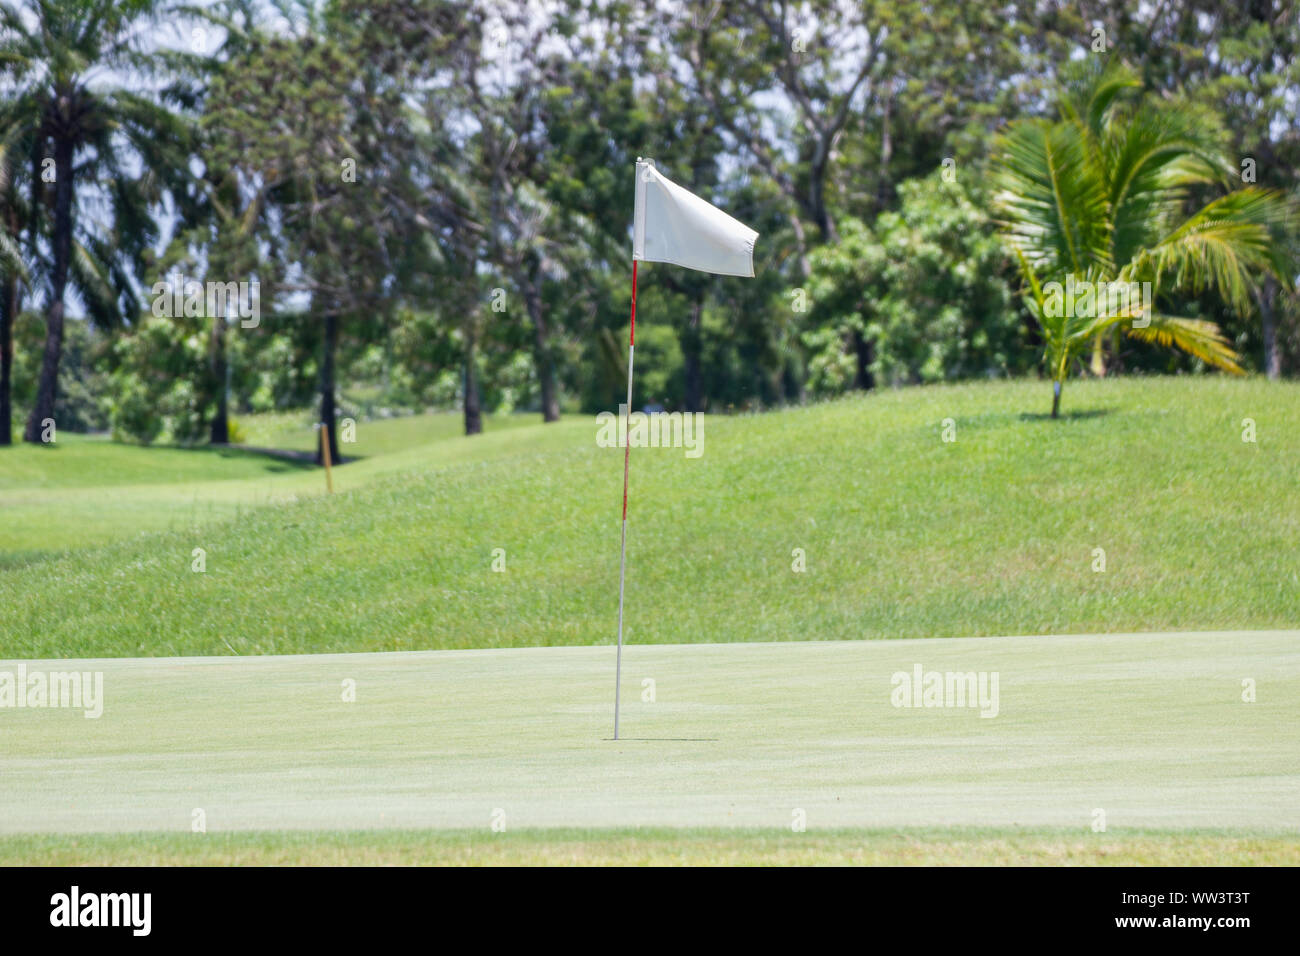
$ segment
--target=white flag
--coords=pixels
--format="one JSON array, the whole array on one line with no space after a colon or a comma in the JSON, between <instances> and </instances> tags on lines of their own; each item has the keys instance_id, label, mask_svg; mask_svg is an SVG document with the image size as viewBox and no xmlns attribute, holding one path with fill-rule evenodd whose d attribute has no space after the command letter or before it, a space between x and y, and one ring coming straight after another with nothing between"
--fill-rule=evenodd
<instances>
[{"instance_id":1,"label":"white flag","mask_svg":"<svg viewBox=\"0 0 1300 956\"><path fill-rule=\"evenodd\" d=\"M711 204L667 179L648 162L637 160L636 175L633 258L642 261L670 263L708 273L754 277L753 249L758 233Z\"/></svg>"}]
</instances>

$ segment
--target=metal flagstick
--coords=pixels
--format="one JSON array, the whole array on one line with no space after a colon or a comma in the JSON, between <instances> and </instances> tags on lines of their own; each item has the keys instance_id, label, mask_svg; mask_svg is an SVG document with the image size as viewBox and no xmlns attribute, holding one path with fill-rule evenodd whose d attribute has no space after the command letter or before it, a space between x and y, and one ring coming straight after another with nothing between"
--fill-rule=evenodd
<instances>
[{"instance_id":1,"label":"metal flagstick","mask_svg":"<svg viewBox=\"0 0 1300 956\"><path fill-rule=\"evenodd\" d=\"M630 422L633 376L637 275L638 261L634 258L632 276L631 319L629 342L627 400L626 405L626 422L624 430L625 457L621 546L618 628L618 645L616 663L616 687L614 725L614 740L619 739L619 718L624 609L627 528L627 505L630 457Z\"/></svg>"},{"instance_id":2,"label":"metal flagstick","mask_svg":"<svg viewBox=\"0 0 1300 956\"><path fill-rule=\"evenodd\" d=\"M676 185L655 171L653 161L637 157L636 190L634 200L631 313L627 370L628 378L624 439L625 453L620 565L619 609L614 725L614 740L619 739L619 729L626 573L627 511L631 433L630 421L633 384L637 273L639 261L668 262L707 273L753 277L753 249L758 233L703 199ZM648 186L653 182L656 187L653 204L649 200ZM651 211L654 215L653 235L647 236ZM654 250L647 256L647 246L652 244Z\"/></svg>"}]
</instances>

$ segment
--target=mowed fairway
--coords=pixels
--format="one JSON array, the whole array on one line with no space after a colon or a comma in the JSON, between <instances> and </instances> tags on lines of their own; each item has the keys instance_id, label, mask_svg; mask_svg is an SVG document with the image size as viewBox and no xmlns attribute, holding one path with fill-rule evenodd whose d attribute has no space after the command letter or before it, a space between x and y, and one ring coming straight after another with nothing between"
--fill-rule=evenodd
<instances>
[{"instance_id":1,"label":"mowed fairway","mask_svg":"<svg viewBox=\"0 0 1300 956\"><path fill-rule=\"evenodd\" d=\"M95 847L108 840L113 859L273 860L548 859L554 851L534 831L555 827L561 844L578 840L575 860L667 860L695 845L731 847L739 860L800 859L791 824L802 809L810 840L874 862L1012 862L1046 856L1088 863L1091 846L1120 861L1137 845L1136 862L1192 859L1223 842L1234 859L1300 862L1300 633L1258 632L629 647L624 660L624 740L610 740L613 655L610 648L558 648L276 657L28 662L28 668L103 670L106 702L100 719L58 709L5 711L0 800L0 861L95 859ZM891 705L891 674L924 669L998 674L998 716L984 718L973 708L904 709ZM331 831L319 840L286 837L285 830ZM896 839L880 844L879 832L899 829L921 842ZM207 833L189 833L196 808L204 812ZM496 850L475 843L524 832ZM1241 699L1244 679L1255 682L1256 702ZM343 702L344 681L355 681L356 702ZM1105 811L1106 833L1092 832L1097 810ZM400 838L382 831L447 831ZM972 842L985 848L971 857L959 848ZM676 850L669 831L679 828L685 842ZM646 827L649 843L628 838Z\"/></svg>"}]
</instances>

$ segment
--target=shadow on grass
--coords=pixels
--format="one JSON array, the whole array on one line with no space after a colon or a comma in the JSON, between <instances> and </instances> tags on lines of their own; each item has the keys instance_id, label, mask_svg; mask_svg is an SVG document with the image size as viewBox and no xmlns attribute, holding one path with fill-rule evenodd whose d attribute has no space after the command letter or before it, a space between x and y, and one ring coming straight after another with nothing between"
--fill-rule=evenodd
<instances>
[{"instance_id":1,"label":"shadow on grass","mask_svg":"<svg viewBox=\"0 0 1300 956\"><path fill-rule=\"evenodd\" d=\"M15 571L65 557L67 551L41 550L6 553L0 553L0 574L9 571Z\"/></svg>"},{"instance_id":2,"label":"shadow on grass","mask_svg":"<svg viewBox=\"0 0 1300 956\"><path fill-rule=\"evenodd\" d=\"M267 472L281 473L311 470L316 467L315 450L299 450L237 444L217 445L210 444L193 446L167 445L154 446L171 450L197 454L211 454L226 459L244 459L258 461ZM332 462L335 467L361 460L363 456L344 457Z\"/></svg>"},{"instance_id":3,"label":"shadow on grass","mask_svg":"<svg viewBox=\"0 0 1300 956\"><path fill-rule=\"evenodd\" d=\"M291 470L303 470L315 467L315 451L283 449L242 445L229 445L227 446L210 446L224 457L260 457L274 459L286 463L284 467L276 468L268 466L268 470L286 471ZM339 466L361 460L364 456L341 457L332 462L332 466Z\"/></svg>"},{"instance_id":4,"label":"shadow on grass","mask_svg":"<svg viewBox=\"0 0 1300 956\"><path fill-rule=\"evenodd\" d=\"M1033 412L993 411L957 418L958 423L961 427L972 428L1005 428L1020 423L1053 421L1049 411ZM1058 420L1062 422L1073 421L1084 421L1101 418L1111 414L1113 408L1091 408L1067 411L1060 414Z\"/></svg>"},{"instance_id":5,"label":"shadow on grass","mask_svg":"<svg viewBox=\"0 0 1300 956\"><path fill-rule=\"evenodd\" d=\"M1103 417L1111 413L1112 409L1108 408L1098 408L1067 411L1058 415L1058 420L1085 420ZM1018 421L1053 421L1050 412L1035 413L1026 412L1018 414Z\"/></svg>"},{"instance_id":6,"label":"shadow on grass","mask_svg":"<svg viewBox=\"0 0 1300 956\"><path fill-rule=\"evenodd\" d=\"M226 445L215 445L141 444L130 442L117 442L100 435L83 435L73 432L81 438L102 439L104 444L145 450L156 449L198 455L213 455L226 459L245 459L259 462L267 472L277 473L307 470L315 467L315 451L306 451L232 444ZM63 447L56 442L46 443L22 443L23 447L38 447L51 452L59 452ZM361 459L357 457L343 457L332 464L340 465Z\"/></svg>"},{"instance_id":7,"label":"shadow on grass","mask_svg":"<svg viewBox=\"0 0 1300 956\"><path fill-rule=\"evenodd\" d=\"M601 738L608 742L718 742L719 738L655 738L625 737L612 738Z\"/></svg>"}]
</instances>

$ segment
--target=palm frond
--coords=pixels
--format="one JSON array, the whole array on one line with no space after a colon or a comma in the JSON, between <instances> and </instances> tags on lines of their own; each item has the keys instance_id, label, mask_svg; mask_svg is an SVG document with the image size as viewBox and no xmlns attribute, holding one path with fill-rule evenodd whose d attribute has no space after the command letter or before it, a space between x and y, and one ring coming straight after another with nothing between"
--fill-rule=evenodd
<instances>
[{"instance_id":1,"label":"palm frond","mask_svg":"<svg viewBox=\"0 0 1300 956\"><path fill-rule=\"evenodd\" d=\"M1191 111L1145 106L1126 117L1107 138L1105 165L1108 182L1108 202L1111 212L1112 245L1114 260L1122 267L1140 250L1161 237L1179 218L1188 187L1199 183L1224 183L1231 168L1218 143L1219 135L1215 125Z\"/></svg>"},{"instance_id":2,"label":"palm frond","mask_svg":"<svg viewBox=\"0 0 1300 956\"><path fill-rule=\"evenodd\" d=\"M1091 156L1085 133L1076 125L1032 120L1013 123L999 140L996 203L1007 236L1037 270L1082 274L1098 269L1109 270L1105 182Z\"/></svg>"},{"instance_id":3,"label":"palm frond","mask_svg":"<svg viewBox=\"0 0 1300 956\"><path fill-rule=\"evenodd\" d=\"M1176 228L1164 239L1139 254L1128 271L1133 278L1144 278L1148 275L1158 283L1169 277L1176 286L1199 291L1213 286L1229 305L1244 315L1250 311L1250 294L1264 274L1275 271L1277 265L1271 231L1285 222L1290 207L1283 197L1274 191L1247 187L1212 201Z\"/></svg>"},{"instance_id":4,"label":"palm frond","mask_svg":"<svg viewBox=\"0 0 1300 956\"><path fill-rule=\"evenodd\" d=\"M1142 87L1140 77L1123 61L1097 57L1087 57L1069 64L1064 73L1062 88L1056 103L1062 118L1078 125L1094 137L1100 137L1106 123L1107 116L1125 91Z\"/></svg>"},{"instance_id":5,"label":"palm frond","mask_svg":"<svg viewBox=\"0 0 1300 956\"><path fill-rule=\"evenodd\" d=\"M1128 337L1166 347L1175 347L1215 367L1234 374L1245 374L1239 363L1240 357L1215 323L1209 321L1156 314L1151 317L1149 324L1145 327L1126 326L1124 330Z\"/></svg>"},{"instance_id":6,"label":"palm frond","mask_svg":"<svg viewBox=\"0 0 1300 956\"><path fill-rule=\"evenodd\" d=\"M6 232L0 232L0 272L7 277L16 277L30 285L30 277L23 251L15 241Z\"/></svg>"},{"instance_id":7,"label":"palm frond","mask_svg":"<svg viewBox=\"0 0 1300 956\"><path fill-rule=\"evenodd\" d=\"M88 312L100 325L111 325L116 317L116 296L112 286L107 266L100 260L81 241L74 241L70 268L71 277L86 306Z\"/></svg>"}]
</instances>

